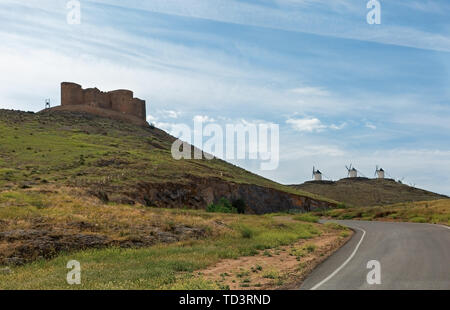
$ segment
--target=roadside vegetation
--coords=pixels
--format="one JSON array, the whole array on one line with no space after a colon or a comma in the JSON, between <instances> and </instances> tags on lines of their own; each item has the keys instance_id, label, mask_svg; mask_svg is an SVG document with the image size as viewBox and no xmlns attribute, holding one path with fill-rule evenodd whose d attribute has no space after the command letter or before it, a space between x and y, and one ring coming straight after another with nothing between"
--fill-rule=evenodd
<instances>
[{"instance_id":1,"label":"roadside vegetation","mask_svg":"<svg viewBox=\"0 0 450 310\"><path fill-rule=\"evenodd\" d=\"M0 265L7 266L7 272L0 272L0 289L212 289L227 288L218 281L200 276L199 272L223 260L245 257L264 256L265 252L295 244L302 240L309 241L304 248L300 244L294 254L300 256L312 253L316 242L322 242L322 237L338 236L341 231L324 225L276 216L264 216L177 209L161 209L135 205L106 204L95 198L86 196L82 189L46 185L29 189L19 189L0 192ZM69 286L66 281L67 270L66 265L69 260L79 260L82 270L82 285Z\"/></svg>"},{"instance_id":2,"label":"roadside vegetation","mask_svg":"<svg viewBox=\"0 0 450 310\"><path fill-rule=\"evenodd\" d=\"M444 199L440 200L426 201L420 202L400 203L387 206L369 207L335 209L311 213L314 216L322 216L342 220L350 219L355 220L366 220L370 221L374 220L408 222L441 224L450 226L450 199Z\"/></svg>"}]
</instances>

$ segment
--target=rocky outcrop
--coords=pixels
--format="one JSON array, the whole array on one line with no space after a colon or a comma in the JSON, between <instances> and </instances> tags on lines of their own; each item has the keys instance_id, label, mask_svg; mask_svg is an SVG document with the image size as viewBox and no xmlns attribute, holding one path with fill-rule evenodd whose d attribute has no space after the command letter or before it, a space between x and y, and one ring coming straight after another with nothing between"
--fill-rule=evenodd
<instances>
[{"instance_id":1,"label":"rocky outcrop","mask_svg":"<svg viewBox=\"0 0 450 310\"><path fill-rule=\"evenodd\" d=\"M222 180L218 178L191 178L189 182L185 184L168 182L166 183L149 183L141 182L133 192L126 193L131 200L150 206L169 208L183 208L204 209L210 204L218 201L224 197L231 201L239 199L244 200L246 207L246 213L257 214L294 210L303 212L334 207L335 205L331 203L277 190L272 188L265 187L249 184L239 184Z\"/></svg>"},{"instance_id":2,"label":"rocky outcrop","mask_svg":"<svg viewBox=\"0 0 450 310\"><path fill-rule=\"evenodd\" d=\"M102 248L113 246L124 248L136 248L150 246L159 243L170 243L190 239L197 239L205 237L207 233L204 229L182 225L175 225L168 230L163 230L159 227L147 226L142 227L138 226L134 227L134 234L130 237L118 239L99 231L97 226L84 222L70 222L66 224L61 223L51 224L37 224L34 228L9 230L0 232L0 244L5 250L0 252L0 265L21 265L42 258L49 259L54 257L61 252L70 252L94 248Z\"/></svg>"}]
</instances>

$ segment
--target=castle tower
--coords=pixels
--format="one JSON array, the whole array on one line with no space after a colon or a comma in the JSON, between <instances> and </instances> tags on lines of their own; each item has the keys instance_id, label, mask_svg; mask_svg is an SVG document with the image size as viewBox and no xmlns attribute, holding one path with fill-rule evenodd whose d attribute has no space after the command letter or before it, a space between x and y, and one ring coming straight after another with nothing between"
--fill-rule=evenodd
<instances>
[{"instance_id":1,"label":"castle tower","mask_svg":"<svg viewBox=\"0 0 450 310\"><path fill-rule=\"evenodd\" d=\"M61 83L61 104L62 106L69 105L80 105L84 103L84 99L83 92L81 85L74 83L68 82L65 82Z\"/></svg>"}]
</instances>

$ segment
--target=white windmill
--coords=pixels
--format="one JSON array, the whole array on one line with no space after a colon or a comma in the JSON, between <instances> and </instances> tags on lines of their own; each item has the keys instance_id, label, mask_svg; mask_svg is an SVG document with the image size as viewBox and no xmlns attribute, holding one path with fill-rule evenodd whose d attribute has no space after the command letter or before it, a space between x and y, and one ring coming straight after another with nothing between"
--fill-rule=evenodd
<instances>
[{"instance_id":1,"label":"white windmill","mask_svg":"<svg viewBox=\"0 0 450 310\"><path fill-rule=\"evenodd\" d=\"M348 172L348 177L351 178L357 178L358 174L357 168L356 170L353 166L352 168L352 164L349 165L351 166L345 166Z\"/></svg>"},{"instance_id":2,"label":"white windmill","mask_svg":"<svg viewBox=\"0 0 450 310\"><path fill-rule=\"evenodd\" d=\"M318 169L317 171L313 165L312 177L314 181L322 181L322 174Z\"/></svg>"},{"instance_id":3,"label":"white windmill","mask_svg":"<svg viewBox=\"0 0 450 310\"><path fill-rule=\"evenodd\" d=\"M379 168L378 164L376 167L376 169L374 175L376 175L378 179L384 179L385 177L385 170L384 172L383 168Z\"/></svg>"}]
</instances>

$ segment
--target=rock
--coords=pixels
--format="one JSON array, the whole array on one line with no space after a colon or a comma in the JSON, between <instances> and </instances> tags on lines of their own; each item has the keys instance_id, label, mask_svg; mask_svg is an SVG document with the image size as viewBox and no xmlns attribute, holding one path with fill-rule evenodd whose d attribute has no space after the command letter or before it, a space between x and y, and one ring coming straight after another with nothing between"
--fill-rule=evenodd
<instances>
[{"instance_id":1,"label":"rock","mask_svg":"<svg viewBox=\"0 0 450 310\"><path fill-rule=\"evenodd\" d=\"M5 263L8 265L15 265L17 266L22 265L26 262L25 261L23 258L17 257L10 257L5 259Z\"/></svg>"},{"instance_id":2,"label":"rock","mask_svg":"<svg viewBox=\"0 0 450 310\"><path fill-rule=\"evenodd\" d=\"M165 243L170 243L178 241L178 240L174 235L173 233L165 232L157 232L156 234L160 242Z\"/></svg>"},{"instance_id":3,"label":"rock","mask_svg":"<svg viewBox=\"0 0 450 310\"><path fill-rule=\"evenodd\" d=\"M218 178L202 178L190 175L185 175L186 182L180 183L167 182L161 183L154 183L140 182L131 192L123 193L135 201L148 206L156 207L173 208L188 207L194 209L204 209L210 204L218 201L223 197L231 201L241 200L245 206L245 212L252 214L259 214L288 211L311 211L332 208L335 204L324 201L316 200L309 197L299 195L285 192L272 188L249 184L229 182Z\"/></svg>"}]
</instances>

